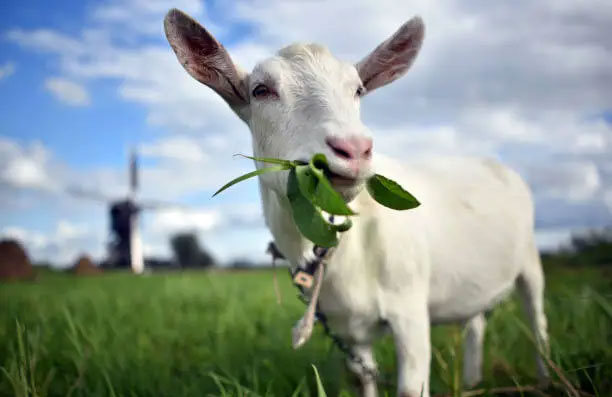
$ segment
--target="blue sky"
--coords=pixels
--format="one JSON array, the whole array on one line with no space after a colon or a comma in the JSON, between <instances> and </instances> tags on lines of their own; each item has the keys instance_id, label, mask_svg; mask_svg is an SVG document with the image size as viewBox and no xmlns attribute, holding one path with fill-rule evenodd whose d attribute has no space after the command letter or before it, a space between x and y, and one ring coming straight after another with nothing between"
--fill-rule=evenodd
<instances>
[{"instance_id":1,"label":"blue sky","mask_svg":"<svg viewBox=\"0 0 612 397\"><path fill-rule=\"evenodd\" d=\"M423 15L428 33L419 60L407 76L363 102L363 118L375 134L377 150L399 157L418 155L477 155L497 158L518 170L532 187L536 198L539 243L544 247L561 244L574 231L612 224L612 88L611 5L605 1L556 1L499 3L479 2L381 1L291 2L262 1L208 2L197 0L105 0L101 1L58 1L4 2L0 7L3 18L0 28L0 203L0 235L22 238L35 259L66 265L81 251L102 258L107 237L105 205L72 198L63 193L66 186L81 186L117 198L126 192L126 166L128 150L137 147L143 158L141 197L191 205L189 214L174 210L144 215L145 248L149 254L168 255L167 236L177 230L194 229L219 258L253 257L261 260L269 235L263 224L255 182L244 184L211 201L210 194L225 181L250 169L250 162L231 158L235 152L250 153L249 131L212 92L189 77L180 67L163 36L162 17L171 6L183 9L201 21L246 69L293 40L322 42L343 59L357 61L414 14Z\"/></svg>"},{"instance_id":2,"label":"blue sky","mask_svg":"<svg viewBox=\"0 0 612 397\"><path fill-rule=\"evenodd\" d=\"M59 62L46 54L33 52L11 43L4 39L0 64L10 62L18 66L14 77L4 79L0 93L0 103L3 109L11 109L3 115L2 134L24 144L33 140L39 141L69 166L85 169L106 165L119 166L126 160L122 149L143 139L149 127L143 121L146 112L136 104L117 101L116 82L98 82L88 85L89 92L95 92L95 97L89 106L78 107L68 106L58 101L45 90L43 83L47 76L57 74ZM4 25L2 30L6 33L12 29L37 29L42 28L60 31L69 35L78 35L83 27L83 21L87 19L87 12L95 2L56 1L51 8L48 1L34 1L25 6L16 2L8 2L3 5Z\"/></svg>"}]
</instances>

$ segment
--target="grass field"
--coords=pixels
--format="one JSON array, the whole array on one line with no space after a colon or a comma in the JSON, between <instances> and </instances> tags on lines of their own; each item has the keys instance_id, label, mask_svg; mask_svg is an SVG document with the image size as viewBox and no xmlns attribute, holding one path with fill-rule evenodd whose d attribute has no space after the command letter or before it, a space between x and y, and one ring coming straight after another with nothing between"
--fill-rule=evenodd
<instances>
[{"instance_id":1,"label":"grass field","mask_svg":"<svg viewBox=\"0 0 612 397\"><path fill-rule=\"evenodd\" d=\"M328 396L354 395L355 389L344 368L342 355L318 329L304 348L294 352L290 345L290 329L305 308L296 298L285 272L281 270L279 276L283 298L282 307L275 304L271 271L229 272L193 272L162 274L140 277L119 273L86 278L55 274L44 274L34 282L1 284L0 292L0 396L204 396L208 395L257 396L317 396L313 365L318 369ZM612 396L612 277L599 270L554 269L548 272L546 305L551 337L552 359L577 388L598 396ZM520 306L515 299L510 299L490 314L487 331L483 388L534 384L534 347L525 328ZM432 393L456 395L460 387L461 330L453 325L433 330ZM377 356L383 376L393 382L395 365L392 341L384 338L377 346ZM381 389L394 396L394 385L381 385ZM563 395L561 390L553 390L548 395Z\"/></svg>"}]
</instances>

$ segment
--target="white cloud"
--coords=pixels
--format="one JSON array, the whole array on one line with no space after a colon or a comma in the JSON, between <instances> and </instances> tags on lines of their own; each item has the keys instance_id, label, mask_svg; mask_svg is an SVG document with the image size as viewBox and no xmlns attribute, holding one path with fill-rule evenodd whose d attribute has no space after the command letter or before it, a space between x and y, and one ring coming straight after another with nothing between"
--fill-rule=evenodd
<instances>
[{"instance_id":1,"label":"white cloud","mask_svg":"<svg viewBox=\"0 0 612 397\"><path fill-rule=\"evenodd\" d=\"M221 216L218 212L210 210L191 210L187 211L176 209L170 209L168 210L156 211L152 216L152 226L151 231L154 233L174 233L178 231L188 230L197 231L210 231L221 222Z\"/></svg>"},{"instance_id":2,"label":"white cloud","mask_svg":"<svg viewBox=\"0 0 612 397\"><path fill-rule=\"evenodd\" d=\"M56 234L57 238L63 240L79 238L86 236L89 232L87 228L83 225L72 224L72 223L66 220L61 220L57 223Z\"/></svg>"},{"instance_id":3,"label":"white cloud","mask_svg":"<svg viewBox=\"0 0 612 397\"><path fill-rule=\"evenodd\" d=\"M110 1L106 3L100 4L94 9L92 15L94 19L102 23L110 23L140 34L160 34L162 31L162 22L163 17L168 10L173 7L181 9L192 15L200 17L204 17L204 6L200 0L133 0L129 1Z\"/></svg>"},{"instance_id":4,"label":"white cloud","mask_svg":"<svg viewBox=\"0 0 612 397\"><path fill-rule=\"evenodd\" d=\"M543 197L563 198L571 201L584 201L592 198L598 192L602 185L602 181L597 166L591 162L569 162L554 165L550 163L531 167L527 172L527 177L531 185L535 192Z\"/></svg>"},{"instance_id":5,"label":"white cloud","mask_svg":"<svg viewBox=\"0 0 612 397\"><path fill-rule=\"evenodd\" d=\"M12 75L15 71L16 67L14 63L12 62L7 62L2 65L0 65L0 80L2 80Z\"/></svg>"},{"instance_id":6,"label":"white cloud","mask_svg":"<svg viewBox=\"0 0 612 397\"><path fill-rule=\"evenodd\" d=\"M79 41L71 38L59 32L46 29L40 29L29 31L19 29L15 29L8 32L6 36L10 40L17 43L22 46L42 52L60 53L73 55L82 53L85 49Z\"/></svg>"},{"instance_id":7,"label":"white cloud","mask_svg":"<svg viewBox=\"0 0 612 397\"><path fill-rule=\"evenodd\" d=\"M199 145L198 142L186 137L175 136L177 137L172 137L152 143L140 145L139 152L144 155L167 159L192 162L205 162L207 157L204 148Z\"/></svg>"},{"instance_id":8,"label":"white cloud","mask_svg":"<svg viewBox=\"0 0 612 397\"><path fill-rule=\"evenodd\" d=\"M187 194L202 193L212 193L229 180L250 170L253 165L252 161L231 156L236 153L250 153L249 134L241 131L223 133L210 133L206 135L178 135L165 137L148 144L141 145L140 150L145 157L156 160L153 165L143 165L141 169L142 181L141 185L143 197L150 197L171 200L176 200Z\"/></svg>"},{"instance_id":9,"label":"white cloud","mask_svg":"<svg viewBox=\"0 0 612 397\"><path fill-rule=\"evenodd\" d=\"M91 102L90 97L88 92L84 86L73 81L63 78L53 77L45 80L44 87L59 100L62 102L72 106L88 106Z\"/></svg>"},{"instance_id":10,"label":"white cloud","mask_svg":"<svg viewBox=\"0 0 612 397\"><path fill-rule=\"evenodd\" d=\"M90 254L95 261L103 258L103 246L100 242L102 238L100 231L93 231L83 224L75 224L65 219L60 219L49 233L17 226L8 226L0 230L0 237L17 239L23 244L31 260L36 263L50 262L59 267L68 267L72 266L77 257L84 253Z\"/></svg>"},{"instance_id":11,"label":"white cloud","mask_svg":"<svg viewBox=\"0 0 612 397\"><path fill-rule=\"evenodd\" d=\"M507 142L511 141L520 142L533 142L540 141L545 137L545 132L540 130L540 125L524 119L512 109L494 108L487 106L475 106L468 109L461 114L458 122L467 134L480 137L487 137L492 138L498 141Z\"/></svg>"},{"instance_id":12,"label":"white cloud","mask_svg":"<svg viewBox=\"0 0 612 397\"><path fill-rule=\"evenodd\" d=\"M47 191L56 191L58 186L54 179L49 173L52 167L50 164L50 154L44 146L40 142L35 142L26 147L20 145L13 141L0 136L0 183L7 184L16 188L26 188Z\"/></svg>"},{"instance_id":13,"label":"white cloud","mask_svg":"<svg viewBox=\"0 0 612 397\"><path fill-rule=\"evenodd\" d=\"M602 133L590 132L583 133L579 133L575 138L575 150L580 153L604 153L608 147L610 138Z\"/></svg>"},{"instance_id":14,"label":"white cloud","mask_svg":"<svg viewBox=\"0 0 612 397\"><path fill-rule=\"evenodd\" d=\"M39 249L46 246L48 243L48 235L43 233L28 230L24 228L15 226L6 226L0 233L3 238L15 239L25 244L28 251L33 250Z\"/></svg>"},{"instance_id":15,"label":"white cloud","mask_svg":"<svg viewBox=\"0 0 612 397\"><path fill-rule=\"evenodd\" d=\"M537 230L536 235L536 240L539 247L544 250L550 251L554 251L564 247L567 247L570 241L573 232L572 228L552 228L546 229Z\"/></svg>"},{"instance_id":16,"label":"white cloud","mask_svg":"<svg viewBox=\"0 0 612 397\"><path fill-rule=\"evenodd\" d=\"M172 254L170 250L169 239L173 234L186 231L195 233L203 245L222 263L226 263L238 257L247 258L257 261L266 261L265 249L271 238L269 233L265 230L260 203L243 201L239 205L180 209L169 209L152 211L143 223L143 237L146 255L156 255L169 258Z\"/></svg>"}]
</instances>

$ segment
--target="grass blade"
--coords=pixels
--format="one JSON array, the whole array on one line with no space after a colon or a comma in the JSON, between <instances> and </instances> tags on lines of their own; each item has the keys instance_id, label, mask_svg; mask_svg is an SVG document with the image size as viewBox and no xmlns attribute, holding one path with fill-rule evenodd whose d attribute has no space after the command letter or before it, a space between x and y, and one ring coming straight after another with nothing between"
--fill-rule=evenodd
<instances>
[{"instance_id":1,"label":"grass blade","mask_svg":"<svg viewBox=\"0 0 612 397\"><path fill-rule=\"evenodd\" d=\"M315 365L312 365L313 370L314 370L317 387L317 393L318 397L327 397L326 393L323 386L317 369Z\"/></svg>"},{"instance_id":2,"label":"grass blade","mask_svg":"<svg viewBox=\"0 0 612 397\"><path fill-rule=\"evenodd\" d=\"M601 308L606 315L611 319L612 319L612 306L608 303L604 297L595 291L590 289L590 293L593 299Z\"/></svg>"},{"instance_id":3,"label":"grass blade","mask_svg":"<svg viewBox=\"0 0 612 397\"><path fill-rule=\"evenodd\" d=\"M301 393L302 395L303 393L303 389L305 386L305 380L303 377L299 382L297 387L296 388L293 392L291 396L292 397L299 397Z\"/></svg>"},{"instance_id":4,"label":"grass blade","mask_svg":"<svg viewBox=\"0 0 612 397\"><path fill-rule=\"evenodd\" d=\"M247 179L266 173L287 170L291 168L285 165L275 167L268 167L256 170L243 175L239 177L234 179L226 184L214 193L212 197L214 197L223 191L236 184Z\"/></svg>"},{"instance_id":5,"label":"grass blade","mask_svg":"<svg viewBox=\"0 0 612 397\"><path fill-rule=\"evenodd\" d=\"M236 154L233 156L239 156L256 161L265 163L281 165L284 165L288 167L293 167L297 165L295 162L288 160L275 158L263 157L254 157L242 154Z\"/></svg>"}]
</instances>

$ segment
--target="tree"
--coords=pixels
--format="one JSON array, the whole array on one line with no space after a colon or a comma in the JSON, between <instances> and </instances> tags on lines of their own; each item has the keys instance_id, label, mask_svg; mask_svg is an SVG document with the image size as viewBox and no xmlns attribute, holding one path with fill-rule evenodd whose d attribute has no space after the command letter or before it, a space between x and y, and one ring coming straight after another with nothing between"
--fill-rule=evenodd
<instances>
[{"instance_id":1,"label":"tree","mask_svg":"<svg viewBox=\"0 0 612 397\"><path fill-rule=\"evenodd\" d=\"M178 233L171 237L170 243L177 263L182 267L206 267L214 265L214 259L207 251L200 246L197 236L191 232L187 232L185 233Z\"/></svg>"},{"instance_id":2,"label":"tree","mask_svg":"<svg viewBox=\"0 0 612 397\"><path fill-rule=\"evenodd\" d=\"M612 228L608 227L601 230L593 230L577 235L572 236L571 244L573 253L575 254L581 264L594 265L612 265Z\"/></svg>"}]
</instances>

